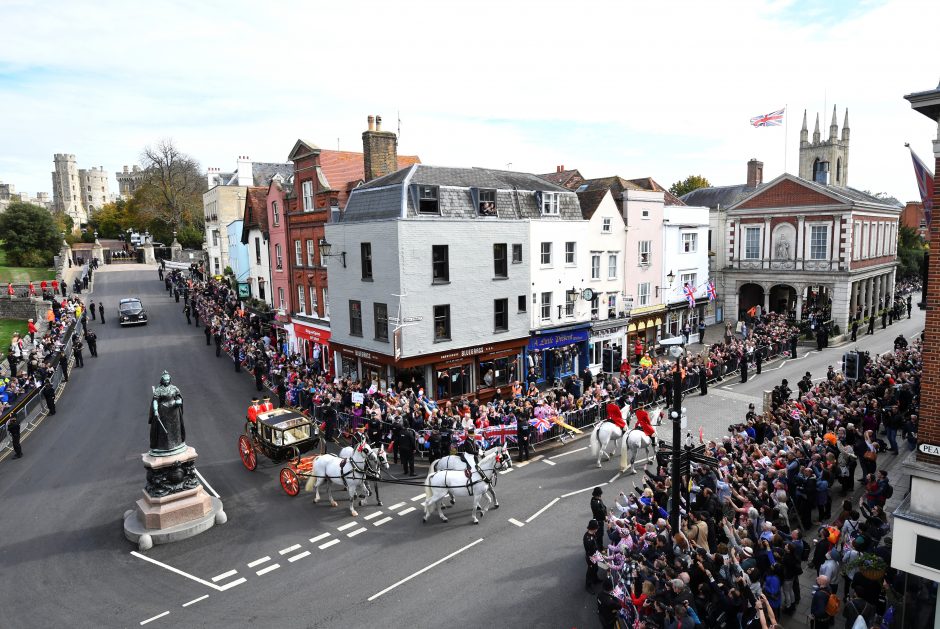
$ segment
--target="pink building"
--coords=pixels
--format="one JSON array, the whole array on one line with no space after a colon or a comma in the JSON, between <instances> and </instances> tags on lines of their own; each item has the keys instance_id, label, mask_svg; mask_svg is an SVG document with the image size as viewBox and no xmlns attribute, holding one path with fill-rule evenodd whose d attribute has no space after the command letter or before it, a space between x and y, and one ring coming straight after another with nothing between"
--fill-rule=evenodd
<instances>
[{"instance_id":1,"label":"pink building","mask_svg":"<svg viewBox=\"0 0 940 629\"><path fill-rule=\"evenodd\" d=\"M283 182L276 178L270 183L267 193L267 223L269 231L268 239L271 271L271 292L273 307L278 313L277 321L282 325L289 322L290 303L291 296L289 279L290 273L288 256L292 255L288 245L286 210L289 200L293 193L292 176Z\"/></svg>"}]
</instances>

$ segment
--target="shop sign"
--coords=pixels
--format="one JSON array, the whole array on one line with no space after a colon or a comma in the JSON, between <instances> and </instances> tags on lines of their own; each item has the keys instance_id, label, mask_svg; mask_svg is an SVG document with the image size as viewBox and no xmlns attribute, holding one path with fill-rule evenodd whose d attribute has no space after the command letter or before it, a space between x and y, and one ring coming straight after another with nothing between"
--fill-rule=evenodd
<instances>
[{"instance_id":1,"label":"shop sign","mask_svg":"<svg viewBox=\"0 0 940 629\"><path fill-rule=\"evenodd\" d=\"M240 282L238 284L238 296L241 298L245 298L250 297L250 286L248 283Z\"/></svg>"},{"instance_id":2,"label":"shop sign","mask_svg":"<svg viewBox=\"0 0 940 629\"><path fill-rule=\"evenodd\" d=\"M940 445L924 443L919 445L918 450L923 453L934 456L940 456Z\"/></svg>"},{"instance_id":3,"label":"shop sign","mask_svg":"<svg viewBox=\"0 0 940 629\"><path fill-rule=\"evenodd\" d=\"M529 350L541 350L578 343L586 341L590 338L590 329L577 330L537 336L530 338L528 345Z\"/></svg>"},{"instance_id":4,"label":"shop sign","mask_svg":"<svg viewBox=\"0 0 940 629\"><path fill-rule=\"evenodd\" d=\"M325 343L329 341L330 337L330 331L302 325L294 321L294 332L297 337L316 343Z\"/></svg>"}]
</instances>

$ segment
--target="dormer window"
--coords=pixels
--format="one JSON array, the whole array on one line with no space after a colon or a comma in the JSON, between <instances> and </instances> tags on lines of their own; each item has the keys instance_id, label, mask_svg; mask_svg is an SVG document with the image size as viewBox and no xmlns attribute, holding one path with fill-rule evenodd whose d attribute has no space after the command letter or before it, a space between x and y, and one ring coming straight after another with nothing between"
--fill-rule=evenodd
<instances>
[{"instance_id":1,"label":"dormer window","mask_svg":"<svg viewBox=\"0 0 940 629\"><path fill-rule=\"evenodd\" d=\"M478 212L480 216L497 216L496 193L496 189L479 189Z\"/></svg>"},{"instance_id":2,"label":"dormer window","mask_svg":"<svg viewBox=\"0 0 940 629\"><path fill-rule=\"evenodd\" d=\"M429 186L421 185L419 188L419 197L418 212L421 214L439 214L439 190L438 186Z\"/></svg>"},{"instance_id":3,"label":"dormer window","mask_svg":"<svg viewBox=\"0 0 940 629\"><path fill-rule=\"evenodd\" d=\"M559 204L558 193L552 192L544 192L542 195L542 204L541 211L543 215L559 215Z\"/></svg>"}]
</instances>

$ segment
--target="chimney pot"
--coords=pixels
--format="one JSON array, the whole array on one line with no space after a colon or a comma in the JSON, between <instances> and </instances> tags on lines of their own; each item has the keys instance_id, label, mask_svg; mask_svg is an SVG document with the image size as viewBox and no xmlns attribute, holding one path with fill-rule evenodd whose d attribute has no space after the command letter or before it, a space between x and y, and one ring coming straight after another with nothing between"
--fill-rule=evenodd
<instances>
[{"instance_id":1,"label":"chimney pot","mask_svg":"<svg viewBox=\"0 0 940 629\"><path fill-rule=\"evenodd\" d=\"M753 158L747 162L747 186L754 189L762 183L763 167L763 163L755 158Z\"/></svg>"},{"instance_id":2,"label":"chimney pot","mask_svg":"<svg viewBox=\"0 0 940 629\"><path fill-rule=\"evenodd\" d=\"M368 130L374 132L375 128L374 124L375 120L373 115L369 115L367 119L368 121Z\"/></svg>"},{"instance_id":3,"label":"chimney pot","mask_svg":"<svg viewBox=\"0 0 940 629\"><path fill-rule=\"evenodd\" d=\"M563 172L564 170L564 166L562 165L557 165L556 168L556 172L559 173Z\"/></svg>"},{"instance_id":4,"label":"chimney pot","mask_svg":"<svg viewBox=\"0 0 940 629\"><path fill-rule=\"evenodd\" d=\"M382 119L380 115L376 115L375 120L375 130L377 131L381 131L381 127Z\"/></svg>"}]
</instances>

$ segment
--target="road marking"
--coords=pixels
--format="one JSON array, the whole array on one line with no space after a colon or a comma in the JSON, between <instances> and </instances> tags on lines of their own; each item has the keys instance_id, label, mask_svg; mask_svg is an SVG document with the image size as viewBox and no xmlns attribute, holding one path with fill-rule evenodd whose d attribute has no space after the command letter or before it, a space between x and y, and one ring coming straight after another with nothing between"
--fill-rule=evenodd
<instances>
[{"instance_id":1,"label":"road marking","mask_svg":"<svg viewBox=\"0 0 940 629\"><path fill-rule=\"evenodd\" d=\"M593 486L582 489L576 490L562 495L561 498L566 498L578 494L593 490L596 487L600 487L608 484L607 482L597 485Z\"/></svg>"},{"instance_id":2,"label":"road marking","mask_svg":"<svg viewBox=\"0 0 940 629\"><path fill-rule=\"evenodd\" d=\"M210 582L190 574L166 564L145 556L136 551L130 551L130 554L143 560L154 564L172 572L201 584L219 591L223 591L221 587Z\"/></svg>"},{"instance_id":3,"label":"road marking","mask_svg":"<svg viewBox=\"0 0 940 629\"><path fill-rule=\"evenodd\" d=\"M301 548L301 544L296 544L292 546L281 550L279 552L280 555L284 555L292 552L296 550Z\"/></svg>"},{"instance_id":4,"label":"road marking","mask_svg":"<svg viewBox=\"0 0 940 629\"><path fill-rule=\"evenodd\" d=\"M585 446L580 448L572 450L550 457L551 459L555 459L585 450L590 446Z\"/></svg>"},{"instance_id":5,"label":"road marking","mask_svg":"<svg viewBox=\"0 0 940 629\"><path fill-rule=\"evenodd\" d=\"M237 574L237 570L234 569L216 576L211 578L213 582L217 582Z\"/></svg>"},{"instance_id":6,"label":"road marking","mask_svg":"<svg viewBox=\"0 0 940 629\"><path fill-rule=\"evenodd\" d=\"M303 552L288 558L289 563L290 562L294 562L298 560L308 556L311 554L310 551L305 551Z\"/></svg>"},{"instance_id":7,"label":"road marking","mask_svg":"<svg viewBox=\"0 0 940 629\"><path fill-rule=\"evenodd\" d=\"M528 518L524 522L529 523L535 519L544 512L552 506L559 501L560 498L555 498L545 506Z\"/></svg>"},{"instance_id":8,"label":"road marking","mask_svg":"<svg viewBox=\"0 0 940 629\"><path fill-rule=\"evenodd\" d=\"M485 539L480 538L454 552L410 575L379 592L367 599L370 602L378 598L388 592L435 567L480 543Z\"/></svg>"},{"instance_id":9,"label":"road marking","mask_svg":"<svg viewBox=\"0 0 940 629\"><path fill-rule=\"evenodd\" d=\"M508 521L512 524L518 527L523 527L525 523L520 522L517 520L513 518L509 518Z\"/></svg>"},{"instance_id":10,"label":"road marking","mask_svg":"<svg viewBox=\"0 0 940 629\"><path fill-rule=\"evenodd\" d=\"M315 543L330 536L331 534L327 532L328 533L325 533L321 534L309 539L310 543Z\"/></svg>"},{"instance_id":11,"label":"road marking","mask_svg":"<svg viewBox=\"0 0 940 629\"><path fill-rule=\"evenodd\" d=\"M556 465L556 463L548 459L544 459L543 462L549 465L554 466Z\"/></svg>"},{"instance_id":12,"label":"road marking","mask_svg":"<svg viewBox=\"0 0 940 629\"><path fill-rule=\"evenodd\" d=\"M347 537L351 537L350 538L354 537L367 530L364 526L360 528L347 534Z\"/></svg>"},{"instance_id":13,"label":"road marking","mask_svg":"<svg viewBox=\"0 0 940 629\"><path fill-rule=\"evenodd\" d=\"M340 543L341 540L337 539L334 539L321 545L318 548L322 550L329 547Z\"/></svg>"},{"instance_id":14,"label":"road marking","mask_svg":"<svg viewBox=\"0 0 940 629\"><path fill-rule=\"evenodd\" d=\"M500 474L505 474L513 471L514 468L509 468L509 469L501 471Z\"/></svg>"},{"instance_id":15,"label":"road marking","mask_svg":"<svg viewBox=\"0 0 940 629\"><path fill-rule=\"evenodd\" d=\"M279 568L280 566L279 564L275 563L260 570L255 573L259 576L261 576Z\"/></svg>"},{"instance_id":16,"label":"road marking","mask_svg":"<svg viewBox=\"0 0 940 629\"><path fill-rule=\"evenodd\" d=\"M545 454L541 454L536 456L531 459L532 462L538 461L544 458Z\"/></svg>"},{"instance_id":17,"label":"road marking","mask_svg":"<svg viewBox=\"0 0 940 629\"><path fill-rule=\"evenodd\" d=\"M270 556L265 556L265 557L255 560L247 564L247 567L252 568L263 563L270 560Z\"/></svg>"},{"instance_id":18,"label":"road marking","mask_svg":"<svg viewBox=\"0 0 940 629\"><path fill-rule=\"evenodd\" d=\"M207 594L192 600L186 603L182 604L182 607L187 607L203 600L209 597L209 595Z\"/></svg>"},{"instance_id":19,"label":"road marking","mask_svg":"<svg viewBox=\"0 0 940 629\"><path fill-rule=\"evenodd\" d=\"M384 513L380 510L379 510L364 516L365 521L366 520L370 520Z\"/></svg>"},{"instance_id":20,"label":"road marking","mask_svg":"<svg viewBox=\"0 0 940 629\"><path fill-rule=\"evenodd\" d=\"M392 520L393 519L390 515L386 517L381 519L373 523L374 526L380 526Z\"/></svg>"},{"instance_id":21,"label":"road marking","mask_svg":"<svg viewBox=\"0 0 940 629\"><path fill-rule=\"evenodd\" d=\"M220 591L225 591L246 582L247 579L243 577L239 579L226 584L224 586L220 587Z\"/></svg>"},{"instance_id":22,"label":"road marking","mask_svg":"<svg viewBox=\"0 0 940 629\"><path fill-rule=\"evenodd\" d=\"M343 531L347 529L357 525L358 524L355 520L351 522L338 527L336 528L340 531Z\"/></svg>"},{"instance_id":23,"label":"road marking","mask_svg":"<svg viewBox=\"0 0 940 629\"><path fill-rule=\"evenodd\" d=\"M139 624L142 626L147 624L153 621L170 614L170 611L164 611L164 612L155 616L140 622Z\"/></svg>"},{"instance_id":24,"label":"road marking","mask_svg":"<svg viewBox=\"0 0 940 629\"><path fill-rule=\"evenodd\" d=\"M514 467L523 467L527 465L531 462L531 460L529 461L525 461L513 464L516 466Z\"/></svg>"},{"instance_id":25,"label":"road marking","mask_svg":"<svg viewBox=\"0 0 940 629\"><path fill-rule=\"evenodd\" d=\"M392 511L394 511L399 508L405 505L407 503L403 502L400 502L388 508Z\"/></svg>"},{"instance_id":26,"label":"road marking","mask_svg":"<svg viewBox=\"0 0 940 629\"><path fill-rule=\"evenodd\" d=\"M413 506L408 508L401 511L396 514L399 516L403 516L407 514L416 510Z\"/></svg>"},{"instance_id":27,"label":"road marking","mask_svg":"<svg viewBox=\"0 0 940 629\"><path fill-rule=\"evenodd\" d=\"M409 499L412 501L412 502L425 499L425 494L423 493Z\"/></svg>"},{"instance_id":28,"label":"road marking","mask_svg":"<svg viewBox=\"0 0 940 629\"><path fill-rule=\"evenodd\" d=\"M198 470L194 468L196 474L202 483L216 499L221 497L219 495L205 479Z\"/></svg>"},{"instance_id":29,"label":"road marking","mask_svg":"<svg viewBox=\"0 0 940 629\"><path fill-rule=\"evenodd\" d=\"M614 477L610 479L609 483L612 483L619 479L622 474L622 472L618 472Z\"/></svg>"}]
</instances>

